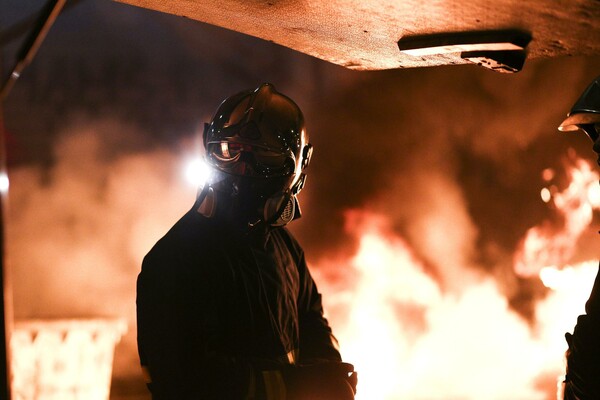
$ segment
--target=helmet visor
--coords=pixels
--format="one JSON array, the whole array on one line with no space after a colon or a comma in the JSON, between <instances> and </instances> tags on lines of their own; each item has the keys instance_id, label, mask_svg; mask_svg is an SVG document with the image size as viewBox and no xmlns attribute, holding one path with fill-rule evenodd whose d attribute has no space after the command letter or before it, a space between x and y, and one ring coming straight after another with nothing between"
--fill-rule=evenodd
<instances>
[{"instance_id":1,"label":"helmet visor","mask_svg":"<svg viewBox=\"0 0 600 400\"><path fill-rule=\"evenodd\" d=\"M262 146L244 143L228 141L216 141L207 143L207 156L209 163L224 172L235 175L268 178L293 175L295 167L295 160L292 152L287 153Z\"/></svg>"}]
</instances>

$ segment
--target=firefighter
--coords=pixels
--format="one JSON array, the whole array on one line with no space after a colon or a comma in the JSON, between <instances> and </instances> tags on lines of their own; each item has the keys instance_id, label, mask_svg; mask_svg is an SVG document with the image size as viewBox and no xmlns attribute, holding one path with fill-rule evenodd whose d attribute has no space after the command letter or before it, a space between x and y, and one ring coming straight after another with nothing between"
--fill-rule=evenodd
<instances>
[{"instance_id":1,"label":"firefighter","mask_svg":"<svg viewBox=\"0 0 600 400\"><path fill-rule=\"evenodd\" d=\"M578 317L573 333L566 333L568 348L566 355L567 361L567 369L563 386L562 400L595 400L600 399L600 271L596 277L592 291L588 300L585 305L585 314ZM586 89L574 105L566 118L559 127L559 131L583 131L594 143L593 150L600 155L600 75Z\"/></svg>"},{"instance_id":2,"label":"firefighter","mask_svg":"<svg viewBox=\"0 0 600 400\"><path fill-rule=\"evenodd\" d=\"M153 247L144 259L137 283L138 351L149 387L154 400L214 399L339 400L354 399L357 377L351 364L343 362L331 329L323 313L321 297L307 267L303 250L284 225L301 216L297 196L303 187L312 151L305 129L302 112L292 100L266 83L253 90L248 90L227 98L219 107L210 123L205 125L203 140L206 161L211 170L211 177L199 191L195 204Z\"/></svg>"}]
</instances>

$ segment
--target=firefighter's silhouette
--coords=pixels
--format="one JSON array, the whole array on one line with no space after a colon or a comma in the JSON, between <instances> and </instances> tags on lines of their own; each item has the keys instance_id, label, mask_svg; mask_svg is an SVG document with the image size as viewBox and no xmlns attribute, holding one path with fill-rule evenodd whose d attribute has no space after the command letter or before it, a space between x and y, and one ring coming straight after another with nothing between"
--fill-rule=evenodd
<instances>
[{"instance_id":1,"label":"firefighter's silhouette","mask_svg":"<svg viewBox=\"0 0 600 400\"><path fill-rule=\"evenodd\" d=\"M561 396L566 400L600 400L600 272L596 277L592 291L588 300L585 305L585 314L578 317L573 333L567 333L566 337L568 345L567 358L567 370ZM586 89L573 106L567 117L558 128L562 131L582 131L594 142L593 149L600 156L600 75Z\"/></svg>"},{"instance_id":2,"label":"firefighter's silhouette","mask_svg":"<svg viewBox=\"0 0 600 400\"><path fill-rule=\"evenodd\" d=\"M324 317L320 294L307 267L303 250L284 225L301 216L297 196L303 187L312 151L305 129L303 113L291 99L275 90L272 84L262 84L257 88L234 95L223 102L204 131L205 159L212 171L209 180L199 191L195 204L145 256L138 280L137 298L139 355L154 399L182 400L187 399L263 399L336 400L353 399L356 388L356 375L351 364L343 362L328 322Z\"/></svg>"}]
</instances>

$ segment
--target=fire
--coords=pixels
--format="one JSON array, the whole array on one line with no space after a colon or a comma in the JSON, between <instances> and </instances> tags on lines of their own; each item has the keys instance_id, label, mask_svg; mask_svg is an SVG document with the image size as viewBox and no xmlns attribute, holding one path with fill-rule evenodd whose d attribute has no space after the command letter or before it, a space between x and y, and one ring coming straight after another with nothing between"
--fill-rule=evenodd
<instances>
[{"instance_id":1,"label":"fire","mask_svg":"<svg viewBox=\"0 0 600 400\"><path fill-rule=\"evenodd\" d=\"M574 254L578 240L592 222L594 210L600 209L600 187L598 183L599 176L590 163L577 157L572 152L565 165L568 183L564 190L558 191L554 185L546 189L551 195L543 201L551 202L563 220L563 224L557 228L549 228L549 224L544 223L529 230L517 254L514 267L516 273L526 276L538 275L543 284L552 291L547 300L538 306L538 318L551 332L572 331L576 316L585 312L584 305L591 291L595 277L598 271L598 260L569 265L568 261ZM550 181L555 175L545 170L544 179ZM561 341L555 341L554 347L557 351L565 345Z\"/></svg>"},{"instance_id":2,"label":"fire","mask_svg":"<svg viewBox=\"0 0 600 400\"><path fill-rule=\"evenodd\" d=\"M109 400L114 348L127 329L126 321L122 319L95 318L91 319L32 320L16 322L11 338L12 368L13 378L11 384L12 397L19 400L50 398L64 399L83 398L91 400Z\"/></svg>"},{"instance_id":3,"label":"fire","mask_svg":"<svg viewBox=\"0 0 600 400\"><path fill-rule=\"evenodd\" d=\"M582 313L597 271L597 260L567 267L560 263L574 251L574 242L591 222L593 208L597 207L597 192L591 185L597 185L598 176L585 161L577 160L569 172L570 183L563 192L551 188L553 205L564 215L564 230L544 230L546 225L531 229L518 255L516 271L530 275L534 270L550 290L546 298L536 304L535 321L526 321L509 307L508 302L491 277L472 278L472 273L465 265L450 273L459 276L470 276L459 291L446 292L404 240L388 228L384 217L363 211L349 211L347 217L348 227L359 243L357 253L345 260L327 260L314 267L315 278L324 294L325 309L329 311L328 317L340 342L344 359L355 364L359 379L357 399L395 400L400 399L527 399L556 399L557 385L564 375L565 332L572 330L578 315ZM351 287L341 288L318 272L343 268L355 277Z\"/></svg>"},{"instance_id":4,"label":"fire","mask_svg":"<svg viewBox=\"0 0 600 400\"><path fill-rule=\"evenodd\" d=\"M344 358L354 363L359 374L358 399L394 400L399 399L544 399L543 395L534 385L535 380L547 373L558 374L562 352L556 355L554 363L549 365L546 347L534 338L526 323L510 310L507 302L491 279L481 279L478 284L465 287L463 293L444 293L436 281L426 273L424 267L403 239L392 234L382 224L382 218L365 213L361 222L354 227L354 232L359 238L359 250L347 263L346 267L359 274L351 295L346 291L337 292L317 276L324 294L325 308L330 310L329 319L341 344ZM561 338L564 332L556 334Z\"/></svg>"},{"instance_id":5,"label":"fire","mask_svg":"<svg viewBox=\"0 0 600 400\"><path fill-rule=\"evenodd\" d=\"M336 301L351 301L350 312L346 327L341 335L349 343L345 353L349 360L360 359L359 374L362 387L369 388L358 398L375 399L385 399L402 389L410 386L412 382L409 365L404 365L402 361L410 356L410 342L398 340L404 332L414 330L414 327L404 327L405 323L398 319L398 308L403 308L409 316L411 312L417 318L427 304L439 301L440 294L439 289L433 280L426 275L416 259L400 239L392 237L384 237L377 230L377 221L371 219L372 226L367 228L361 237L359 251L350 261L350 266L360 274L360 280L351 297L345 296Z\"/></svg>"},{"instance_id":6,"label":"fire","mask_svg":"<svg viewBox=\"0 0 600 400\"><path fill-rule=\"evenodd\" d=\"M600 208L600 188L598 184L599 174L592 169L591 164L585 160L571 157L567 162L566 169L568 184L564 190L560 191L554 185L541 191L542 200L553 206L563 221L561 226L554 226L547 222L529 229L515 257L514 271L521 276L528 277L537 275L546 267L559 267L565 265L573 255L577 240L589 225L593 217L593 210ZM547 180L552 179L554 175L546 170L543 177Z\"/></svg>"}]
</instances>

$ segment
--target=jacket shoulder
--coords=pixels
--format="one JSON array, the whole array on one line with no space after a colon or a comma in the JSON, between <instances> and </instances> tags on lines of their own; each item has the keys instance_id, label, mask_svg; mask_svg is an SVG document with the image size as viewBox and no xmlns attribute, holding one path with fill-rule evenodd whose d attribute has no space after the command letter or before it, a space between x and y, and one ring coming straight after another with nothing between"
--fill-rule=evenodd
<instances>
[{"instance_id":1,"label":"jacket shoulder","mask_svg":"<svg viewBox=\"0 0 600 400\"><path fill-rule=\"evenodd\" d=\"M278 227L273 232L284 244L296 262L297 264L303 262L304 257L304 253L303 249L297 240L291 232L287 228L283 227Z\"/></svg>"},{"instance_id":2,"label":"jacket shoulder","mask_svg":"<svg viewBox=\"0 0 600 400\"><path fill-rule=\"evenodd\" d=\"M159 239L145 256L142 265L142 269L149 267L151 265L163 265L168 264L172 266L196 259L200 259L209 248L214 247L214 233L211 232L210 225L205 218L199 215L192 210L180 218L169 230L163 237Z\"/></svg>"}]
</instances>

